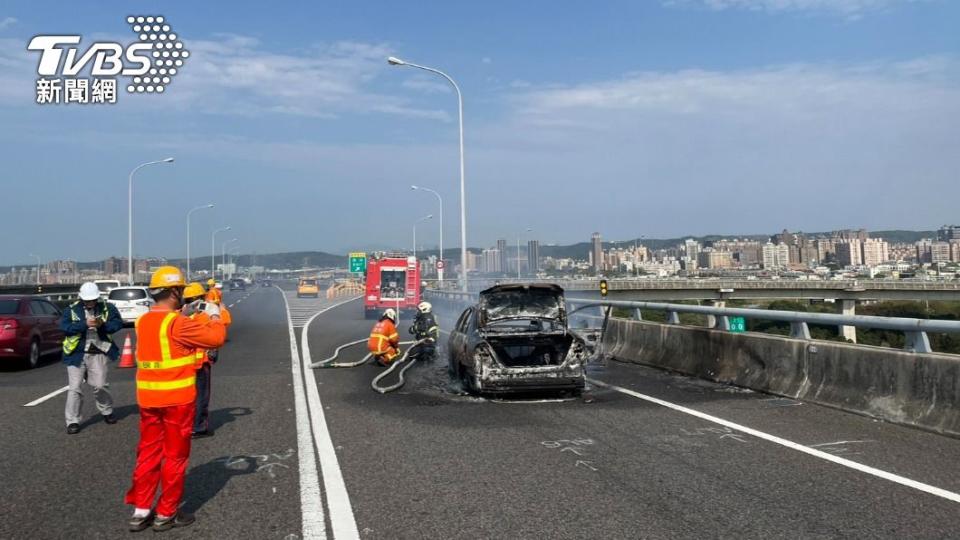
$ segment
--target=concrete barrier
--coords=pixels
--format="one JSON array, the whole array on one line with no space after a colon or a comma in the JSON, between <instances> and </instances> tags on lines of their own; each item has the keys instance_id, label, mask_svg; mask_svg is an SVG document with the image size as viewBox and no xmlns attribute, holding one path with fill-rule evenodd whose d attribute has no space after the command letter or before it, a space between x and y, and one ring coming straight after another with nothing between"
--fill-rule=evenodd
<instances>
[{"instance_id":1,"label":"concrete barrier","mask_svg":"<svg viewBox=\"0 0 960 540\"><path fill-rule=\"evenodd\" d=\"M885 348L821 341L810 341L753 333L732 333L696 327L661 324L623 319L611 319L604 337L604 352L617 360L643 364L836 408L851 412L960 437L960 356L941 354L923 354Z\"/></svg>"}]
</instances>

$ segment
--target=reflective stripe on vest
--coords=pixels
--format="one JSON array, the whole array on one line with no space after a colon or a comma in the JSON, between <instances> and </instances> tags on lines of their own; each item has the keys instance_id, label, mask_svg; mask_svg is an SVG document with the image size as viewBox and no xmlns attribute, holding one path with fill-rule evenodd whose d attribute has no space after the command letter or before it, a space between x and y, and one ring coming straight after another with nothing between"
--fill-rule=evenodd
<instances>
[{"instance_id":1,"label":"reflective stripe on vest","mask_svg":"<svg viewBox=\"0 0 960 540\"><path fill-rule=\"evenodd\" d=\"M78 334L65 337L62 347L63 354L69 355L75 351L79 345L82 338L86 333L85 331L83 334ZM71 320L74 323L82 321L77 315L74 308L81 302L75 302L68 308L70 312ZM109 312L105 302L103 305L103 321L106 322L109 318Z\"/></svg>"},{"instance_id":2,"label":"reflective stripe on vest","mask_svg":"<svg viewBox=\"0 0 960 540\"><path fill-rule=\"evenodd\" d=\"M137 369L136 383L138 404L143 407L161 407L185 404L196 399L195 351L191 351L188 356L174 358L171 349L170 337L171 326L179 315L176 311L167 313L151 311L138 319L137 324L138 343L137 354Z\"/></svg>"}]
</instances>

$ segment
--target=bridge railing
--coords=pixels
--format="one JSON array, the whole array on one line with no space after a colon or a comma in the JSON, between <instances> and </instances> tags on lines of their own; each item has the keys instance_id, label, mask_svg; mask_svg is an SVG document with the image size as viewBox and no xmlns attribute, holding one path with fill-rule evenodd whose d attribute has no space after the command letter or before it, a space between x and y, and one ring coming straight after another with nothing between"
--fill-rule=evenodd
<instances>
[{"instance_id":1,"label":"bridge railing","mask_svg":"<svg viewBox=\"0 0 960 540\"><path fill-rule=\"evenodd\" d=\"M712 327L719 330L731 331L730 317L790 323L792 338L812 340L809 325L851 326L859 328L896 331L905 333L905 350L921 353L932 353L928 332L960 334L960 321L855 315L832 314L743 308L733 308L638 301L598 300L567 298L571 315L593 307L600 308L620 308L632 310L635 319L642 320L642 310L665 312L667 324L680 324L680 314L698 314L713 317L714 322ZM477 294L454 291L432 291L428 292L430 300L443 302L446 306L463 308L477 300Z\"/></svg>"},{"instance_id":2,"label":"bridge railing","mask_svg":"<svg viewBox=\"0 0 960 540\"><path fill-rule=\"evenodd\" d=\"M732 308L637 301L595 300L567 299L568 304L576 309L571 310L571 314L593 307L604 308L623 308L632 310L635 319L642 320L642 310L665 312L667 324L680 324L679 315L683 313L712 316L714 320L713 328L726 331L731 330L730 317L790 323L792 338L811 340L809 324L840 326L850 326L860 328L886 330L903 332L906 338L904 349L912 352L925 353L933 352L929 342L928 332L960 334L960 321L816 313L742 308Z\"/></svg>"},{"instance_id":3,"label":"bridge railing","mask_svg":"<svg viewBox=\"0 0 960 540\"><path fill-rule=\"evenodd\" d=\"M956 291L960 294L960 281L849 280L805 280L787 279L765 280L725 279L695 279L675 278L657 279L607 278L608 290L698 290L741 289L745 290L770 289L795 289L851 291ZM525 279L519 280L506 278L495 280L470 280L470 286L479 290L497 284L520 283L555 283L566 290L598 290L599 278L550 280L551 279Z\"/></svg>"},{"instance_id":4,"label":"bridge railing","mask_svg":"<svg viewBox=\"0 0 960 540\"><path fill-rule=\"evenodd\" d=\"M78 299L78 285L72 285L57 284L53 285L1 286L0 289L0 294L26 294L33 295L47 299L52 302L64 305Z\"/></svg>"}]
</instances>

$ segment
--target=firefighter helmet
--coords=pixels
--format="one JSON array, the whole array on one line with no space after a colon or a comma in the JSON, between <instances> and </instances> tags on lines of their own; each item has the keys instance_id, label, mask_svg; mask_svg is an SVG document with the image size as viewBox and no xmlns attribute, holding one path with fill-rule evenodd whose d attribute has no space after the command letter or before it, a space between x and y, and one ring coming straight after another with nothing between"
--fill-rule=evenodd
<instances>
[{"instance_id":1,"label":"firefighter helmet","mask_svg":"<svg viewBox=\"0 0 960 540\"><path fill-rule=\"evenodd\" d=\"M419 303L417 307L420 312L425 314L430 313L432 309L432 305L428 302L424 301L420 303Z\"/></svg>"},{"instance_id":2,"label":"firefighter helmet","mask_svg":"<svg viewBox=\"0 0 960 540\"><path fill-rule=\"evenodd\" d=\"M391 320L392 322L396 323L397 318L397 314L395 310L393 308L389 308L385 310L383 314L383 318L387 318Z\"/></svg>"}]
</instances>

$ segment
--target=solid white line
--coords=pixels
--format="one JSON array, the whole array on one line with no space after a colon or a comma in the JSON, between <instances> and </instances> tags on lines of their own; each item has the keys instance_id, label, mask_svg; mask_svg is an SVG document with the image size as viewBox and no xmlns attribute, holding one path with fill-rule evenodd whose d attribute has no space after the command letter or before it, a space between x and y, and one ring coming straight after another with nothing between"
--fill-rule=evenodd
<instances>
[{"instance_id":1,"label":"solid white line","mask_svg":"<svg viewBox=\"0 0 960 540\"><path fill-rule=\"evenodd\" d=\"M614 385L588 378L589 383L614 390L619 392L721 425L794 450L889 481L956 502L960 502L960 494L949 491L843 458L763 432L698 411Z\"/></svg>"},{"instance_id":2,"label":"solid white line","mask_svg":"<svg viewBox=\"0 0 960 540\"><path fill-rule=\"evenodd\" d=\"M22 406L26 407L32 407L44 402L62 393L66 392L69 388L69 386L65 386L44 396L28 403Z\"/></svg>"},{"instance_id":3,"label":"solid white line","mask_svg":"<svg viewBox=\"0 0 960 540\"><path fill-rule=\"evenodd\" d=\"M309 346L309 328L314 319L332 309L360 298L359 296L329 306L310 317L302 331L301 346L305 373L304 377L313 427L314 439L317 445L333 536L336 540L359 539L359 533L333 443L325 419L324 410L320 399L313 368L308 367L312 362Z\"/></svg>"},{"instance_id":4,"label":"solid white line","mask_svg":"<svg viewBox=\"0 0 960 540\"><path fill-rule=\"evenodd\" d=\"M286 296L280 288L276 287L282 293L287 311L287 317L291 354L297 435L298 456L300 480L300 493L302 524L302 539L326 540L325 519L309 418L309 412L304 393L299 353L292 321L290 317L289 306L286 301Z\"/></svg>"}]
</instances>

